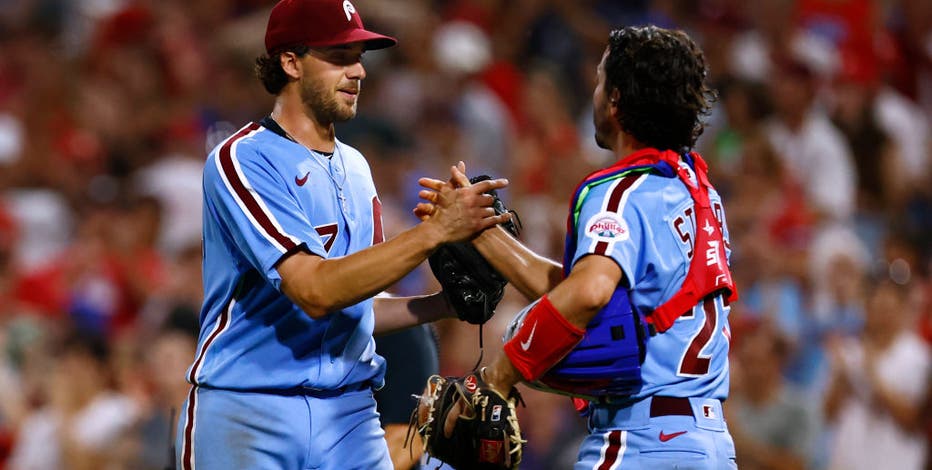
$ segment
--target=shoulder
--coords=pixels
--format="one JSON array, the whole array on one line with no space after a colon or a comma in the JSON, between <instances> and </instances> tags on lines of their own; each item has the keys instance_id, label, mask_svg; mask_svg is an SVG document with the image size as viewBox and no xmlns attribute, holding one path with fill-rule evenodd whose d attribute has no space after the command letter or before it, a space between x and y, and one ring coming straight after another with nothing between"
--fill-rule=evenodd
<instances>
[{"instance_id":1,"label":"shoulder","mask_svg":"<svg viewBox=\"0 0 932 470\"><path fill-rule=\"evenodd\" d=\"M264 158L264 153L275 152L274 134L257 123L249 123L217 144L211 151L208 156L206 164L207 168L216 167L222 168L227 165L241 166L242 164Z\"/></svg>"},{"instance_id":2,"label":"shoulder","mask_svg":"<svg viewBox=\"0 0 932 470\"><path fill-rule=\"evenodd\" d=\"M647 215L665 213L673 205L679 205L689 198L688 192L685 187L677 178L673 178L650 171L646 172L629 173L618 179L600 184L591 191L591 201L587 201L586 205L599 204L602 210L626 214L639 213Z\"/></svg>"},{"instance_id":3,"label":"shoulder","mask_svg":"<svg viewBox=\"0 0 932 470\"><path fill-rule=\"evenodd\" d=\"M225 138L213 147L208 156L208 160L224 157L234 156L239 157L243 154L250 153L255 153L255 151L267 136L262 134L268 134L263 127L258 124L250 122Z\"/></svg>"},{"instance_id":4,"label":"shoulder","mask_svg":"<svg viewBox=\"0 0 932 470\"><path fill-rule=\"evenodd\" d=\"M654 174L649 170L635 170L633 171L623 171L606 175L588 178L581 183L578 193L580 201L587 200L602 200L606 198L617 200L620 204L623 197L626 201L631 194L639 191L642 185L650 180L657 179L665 179L660 176Z\"/></svg>"}]
</instances>

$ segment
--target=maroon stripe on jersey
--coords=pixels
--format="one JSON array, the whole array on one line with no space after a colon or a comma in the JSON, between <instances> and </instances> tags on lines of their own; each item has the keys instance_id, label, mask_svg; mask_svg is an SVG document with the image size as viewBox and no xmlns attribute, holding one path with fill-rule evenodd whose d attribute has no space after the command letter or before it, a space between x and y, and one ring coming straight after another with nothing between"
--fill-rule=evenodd
<instances>
[{"instance_id":1,"label":"maroon stripe on jersey","mask_svg":"<svg viewBox=\"0 0 932 470\"><path fill-rule=\"evenodd\" d=\"M377 196L373 196L372 200L373 220L373 236L372 245L384 242L384 235L382 223L382 205Z\"/></svg>"},{"instance_id":2,"label":"maroon stripe on jersey","mask_svg":"<svg viewBox=\"0 0 932 470\"><path fill-rule=\"evenodd\" d=\"M192 385L197 385L196 378L200 367L203 361L209 347L219 334L225 330L232 314L233 301L232 298L228 304L221 313L217 325L214 330L205 341L200 350L189 374L188 380Z\"/></svg>"},{"instance_id":3,"label":"maroon stripe on jersey","mask_svg":"<svg viewBox=\"0 0 932 470\"><path fill-rule=\"evenodd\" d=\"M618 457L621 446L621 430L614 430L609 433L608 439L609 443L604 455L604 459L597 468L597 470L610 470L615 463Z\"/></svg>"},{"instance_id":4,"label":"maroon stripe on jersey","mask_svg":"<svg viewBox=\"0 0 932 470\"><path fill-rule=\"evenodd\" d=\"M183 437L182 460L182 470L193 470L194 466L193 461L193 436L195 411L197 393L196 392L197 386L192 384L188 398L188 406L186 412L186 420Z\"/></svg>"},{"instance_id":5,"label":"maroon stripe on jersey","mask_svg":"<svg viewBox=\"0 0 932 470\"><path fill-rule=\"evenodd\" d=\"M622 197L627 191L639 178L643 176L642 174L623 177L616 186L610 196L609 201L606 207L606 210L612 212L617 212L621 201Z\"/></svg>"},{"instance_id":6,"label":"maroon stripe on jersey","mask_svg":"<svg viewBox=\"0 0 932 470\"><path fill-rule=\"evenodd\" d=\"M262 209L255 197L248 189L237 171L233 162L232 147L236 141L260 127L258 124L252 123L227 140L221 148L218 157L223 172L227 180L234 191L236 196L245 206L252 217L268 235L284 247L285 251L295 248L296 244L292 239L278 230L274 225L269 217Z\"/></svg>"},{"instance_id":7,"label":"maroon stripe on jersey","mask_svg":"<svg viewBox=\"0 0 932 470\"><path fill-rule=\"evenodd\" d=\"M640 174L623 177L614 188L610 196L606 207L606 211L613 212L618 212L621 200L623 196L639 177L644 176ZM594 254L605 255L608 247L608 243L603 241L598 241L594 250Z\"/></svg>"},{"instance_id":8,"label":"maroon stripe on jersey","mask_svg":"<svg viewBox=\"0 0 932 470\"><path fill-rule=\"evenodd\" d=\"M197 393L196 395L197 385L196 378L207 351L209 347L215 340L226 328L229 323L232 313L233 301L232 298L226 307L222 311L217 325L201 347L189 374L188 380L192 385L188 398L188 407L186 411L186 421L184 430L182 456L183 470L189 470L193 469L193 437L196 401Z\"/></svg>"},{"instance_id":9,"label":"maroon stripe on jersey","mask_svg":"<svg viewBox=\"0 0 932 470\"><path fill-rule=\"evenodd\" d=\"M599 241L596 246L595 249L595 253L597 254L604 255L607 249L608 245L608 243L604 241Z\"/></svg>"}]
</instances>

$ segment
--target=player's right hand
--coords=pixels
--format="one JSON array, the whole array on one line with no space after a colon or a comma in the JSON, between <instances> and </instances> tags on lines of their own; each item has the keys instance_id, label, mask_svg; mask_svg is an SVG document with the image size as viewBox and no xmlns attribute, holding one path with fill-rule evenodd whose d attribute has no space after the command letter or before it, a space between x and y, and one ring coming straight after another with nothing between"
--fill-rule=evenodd
<instances>
[{"instance_id":1,"label":"player's right hand","mask_svg":"<svg viewBox=\"0 0 932 470\"><path fill-rule=\"evenodd\" d=\"M422 221L424 221L432 215L435 209L433 202L436 200L437 192L432 189L424 189L419 192L419 197L429 202L422 202L417 204L413 211L414 215ZM472 186L466 174L466 167L464 161L459 161L456 166L451 168L451 179L447 182L456 188ZM428 188L441 187L444 182L442 181L424 177L419 179L419 184L423 187Z\"/></svg>"},{"instance_id":2,"label":"player's right hand","mask_svg":"<svg viewBox=\"0 0 932 470\"><path fill-rule=\"evenodd\" d=\"M510 220L512 214L506 213L497 215L492 207L495 199L486 192L506 187L509 182L505 179L494 179L482 181L470 186L454 187L453 182L465 177L459 167L455 166L451 168L452 179L446 182L429 178L420 178L419 183L428 190L421 191L420 196L429 201L429 205L419 204L415 211L424 222L436 228L440 234L440 242L447 243L466 240L485 229Z\"/></svg>"}]
</instances>

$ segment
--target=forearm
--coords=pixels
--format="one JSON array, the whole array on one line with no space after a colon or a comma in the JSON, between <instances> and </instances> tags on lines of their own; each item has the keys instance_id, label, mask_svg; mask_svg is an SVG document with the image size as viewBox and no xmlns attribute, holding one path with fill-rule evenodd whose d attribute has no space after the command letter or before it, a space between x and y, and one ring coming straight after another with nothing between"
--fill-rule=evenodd
<instances>
[{"instance_id":1,"label":"forearm","mask_svg":"<svg viewBox=\"0 0 932 470\"><path fill-rule=\"evenodd\" d=\"M374 335L382 335L436 320L455 317L455 313L440 292L430 295L406 297L377 296L374 301L375 321Z\"/></svg>"},{"instance_id":2,"label":"forearm","mask_svg":"<svg viewBox=\"0 0 932 470\"><path fill-rule=\"evenodd\" d=\"M313 318L319 318L328 313L357 303L385 290L423 262L439 244L438 237L427 224L420 224L392 239L348 256L325 259L299 252L285 259L278 267L282 278L282 291Z\"/></svg>"},{"instance_id":3,"label":"forearm","mask_svg":"<svg viewBox=\"0 0 932 470\"><path fill-rule=\"evenodd\" d=\"M418 462L422 453L422 442L419 433L414 433L407 447L405 444L405 440L408 433L408 424L389 424L384 427L385 437L389 450L391 460L395 470L409 470Z\"/></svg>"},{"instance_id":4,"label":"forearm","mask_svg":"<svg viewBox=\"0 0 932 470\"><path fill-rule=\"evenodd\" d=\"M561 265L553 261L538 255L511 236L502 227L493 227L481 233L473 240L473 244L492 266L500 273L520 292L530 300L537 299L554 288L563 278Z\"/></svg>"},{"instance_id":5,"label":"forearm","mask_svg":"<svg viewBox=\"0 0 932 470\"><path fill-rule=\"evenodd\" d=\"M522 326L512 339L505 346L505 352L498 357L487 370L488 382L500 390L508 390L520 380L536 380L535 375L551 367L564 357L581 338L586 327L595 316L610 300L622 276L620 268L610 259L602 256L590 256L584 258L578 263L569 277L558 285L528 313ZM521 347L512 347L515 341L523 342ZM536 333L537 342L531 342ZM530 320L533 315L535 320Z\"/></svg>"}]
</instances>

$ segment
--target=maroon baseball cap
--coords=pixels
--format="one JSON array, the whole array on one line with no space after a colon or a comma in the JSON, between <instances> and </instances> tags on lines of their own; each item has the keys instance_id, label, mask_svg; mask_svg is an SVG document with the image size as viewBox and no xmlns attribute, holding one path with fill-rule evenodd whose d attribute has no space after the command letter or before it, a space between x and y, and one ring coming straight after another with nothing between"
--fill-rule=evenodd
<instances>
[{"instance_id":1,"label":"maroon baseball cap","mask_svg":"<svg viewBox=\"0 0 932 470\"><path fill-rule=\"evenodd\" d=\"M396 39L366 30L358 13L350 0L281 0L272 9L266 31L265 44L268 53L299 45L314 47L325 47L364 41L367 50L381 49L393 46L397 43Z\"/></svg>"}]
</instances>

